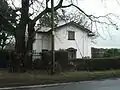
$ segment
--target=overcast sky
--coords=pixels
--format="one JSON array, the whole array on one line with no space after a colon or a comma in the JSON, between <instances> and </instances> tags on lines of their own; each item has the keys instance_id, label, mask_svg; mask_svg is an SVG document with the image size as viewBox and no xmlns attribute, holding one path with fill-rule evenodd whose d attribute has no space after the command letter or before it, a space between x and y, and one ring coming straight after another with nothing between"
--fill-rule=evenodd
<instances>
[{"instance_id":1,"label":"overcast sky","mask_svg":"<svg viewBox=\"0 0 120 90\"><path fill-rule=\"evenodd\" d=\"M113 13L119 16L120 16L120 0L79 0L79 4L80 6L85 12L89 14L93 14L98 16L100 15L104 15L108 13ZM101 30L99 31L102 37L102 38L100 37L97 39L96 40L97 44L95 44L92 46L98 47L111 48L109 47L116 48L120 48L120 30L116 30L112 28L107 29ZM102 39L103 37L105 39Z\"/></svg>"},{"instance_id":2,"label":"overcast sky","mask_svg":"<svg viewBox=\"0 0 120 90\"><path fill-rule=\"evenodd\" d=\"M92 14L96 16L104 15L108 13L113 13L119 16L120 16L120 0L75 0L81 9L82 9L88 14ZM93 46L98 47L111 48L109 47L114 48L120 48L120 40L119 42L120 36L120 30L116 30L112 28L106 28L108 29L100 30L99 31L99 32L101 35L102 36L96 39L97 44L93 44ZM17 3L21 0L15 0L16 4L16 6L20 6L20 3Z\"/></svg>"}]
</instances>

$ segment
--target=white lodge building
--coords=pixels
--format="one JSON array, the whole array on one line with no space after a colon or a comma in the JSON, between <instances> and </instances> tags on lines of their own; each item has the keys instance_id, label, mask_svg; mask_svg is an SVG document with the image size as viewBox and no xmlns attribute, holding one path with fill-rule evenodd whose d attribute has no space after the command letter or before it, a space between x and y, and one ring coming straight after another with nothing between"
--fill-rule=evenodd
<instances>
[{"instance_id":1,"label":"white lodge building","mask_svg":"<svg viewBox=\"0 0 120 90\"><path fill-rule=\"evenodd\" d=\"M61 49L68 50L69 54L68 52L69 58L78 58L87 57L91 57L91 45L92 41L91 43L92 38L91 37L95 35L91 32L91 31L87 29L82 26L81 26L74 22L71 22L67 23L63 25L61 25L56 28L55 29L55 38L54 36L55 44L54 42L55 46L55 50L59 50ZM34 43L33 44L33 50L39 53L40 52L42 52L42 50L51 50L51 29L49 28L41 28L41 29L37 31L35 38L36 39Z\"/></svg>"}]
</instances>

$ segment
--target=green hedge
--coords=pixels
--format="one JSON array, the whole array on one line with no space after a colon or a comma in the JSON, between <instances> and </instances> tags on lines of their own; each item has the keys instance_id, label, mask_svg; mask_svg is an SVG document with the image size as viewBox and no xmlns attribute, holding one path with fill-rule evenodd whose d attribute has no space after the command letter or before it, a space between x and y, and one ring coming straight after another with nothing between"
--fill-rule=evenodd
<instances>
[{"instance_id":1,"label":"green hedge","mask_svg":"<svg viewBox=\"0 0 120 90\"><path fill-rule=\"evenodd\" d=\"M41 57L42 57L41 60L37 60L37 63L36 61L34 67L37 69L44 69L42 70L50 69L51 68L52 56L52 52L50 51L44 51L46 52L42 52ZM55 51L55 60L57 63L58 65L59 63L59 67L63 70L67 68L68 66L68 52L64 50L58 50L60 51Z\"/></svg>"},{"instance_id":2,"label":"green hedge","mask_svg":"<svg viewBox=\"0 0 120 90\"><path fill-rule=\"evenodd\" d=\"M119 58L113 59L115 58L100 58L96 59L79 59L69 61L72 62L76 68L76 70L101 70L116 69L120 69L120 59Z\"/></svg>"},{"instance_id":3,"label":"green hedge","mask_svg":"<svg viewBox=\"0 0 120 90\"><path fill-rule=\"evenodd\" d=\"M7 67L8 55L9 55L8 51L4 50L0 50L0 68L6 68Z\"/></svg>"},{"instance_id":4,"label":"green hedge","mask_svg":"<svg viewBox=\"0 0 120 90\"><path fill-rule=\"evenodd\" d=\"M60 51L56 51L55 54L55 58L57 62L61 65L62 70L63 70L67 69L68 65L68 52L64 50L58 50Z\"/></svg>"}]
</instances>

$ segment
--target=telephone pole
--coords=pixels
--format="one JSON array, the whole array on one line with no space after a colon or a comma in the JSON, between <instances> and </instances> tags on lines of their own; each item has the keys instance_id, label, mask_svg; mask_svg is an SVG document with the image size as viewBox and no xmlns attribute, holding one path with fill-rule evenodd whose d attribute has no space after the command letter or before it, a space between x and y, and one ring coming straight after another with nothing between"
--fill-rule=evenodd
<instances>
[{"instance_id":1,"label":"telephone pole","mask_svg":"<svg viewBox=\"0 0 120 90\"><path fill-rule=\"evenodd\" d=\"M51 0L51 22L52 34L51 32L52 36L51 38L52 42L51 44L52 56L52 62L51 75L55 73L55 56L54 43L54 33L55 35L54 30L54 0Z\"/></svg>"}]
</instances>

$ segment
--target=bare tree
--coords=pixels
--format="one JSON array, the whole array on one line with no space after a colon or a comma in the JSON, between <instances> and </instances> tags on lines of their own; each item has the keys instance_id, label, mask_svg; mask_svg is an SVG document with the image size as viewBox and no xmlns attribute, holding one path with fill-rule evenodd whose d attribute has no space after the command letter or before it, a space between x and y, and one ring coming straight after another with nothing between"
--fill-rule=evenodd
<instances>
[{"instance_id":1,"label":"bare tree","mask_svg":"<svg viewBox=\"0 0 120 90\"><path fill-rule=\"evenodd\" d=\"M16 51L19 55L21 52L24 56L24 59L26 59L25 64L26 67L30 68L32 64L31 56L33 40L34 36L36 32L34 28L36 24L36 22L42 18L45 15L49 13L51 13L51 7L49 6L50 0L20 0L22 1L18 3L21 3L22 7L18 8L16 7L14 3L12 3L15 8L15 10L20 12L20 19L19 23L16 28L10 25L9 26L15 29L16 47ZM116 23L115 24L111 18L111 15L113 18L113 16L118 18L118 17L111 13L108 14L103 16L96 16L87 14L86 12L81 9L78 5L74 4L73 0L68 0L68 2L66 5L64 4L67 0L59 0L55 3L57 3L54 7L55 12L58 12L56 11L61 10L62 14L62 16L58 14L60 17L67 16L64 9L67 9L71 7L75 8L78 13L77 12L77 16L71 15L73 16L69 16L76 22L83 25L84 26L90 29L91 31L94 28L96 28L96 33L98 30L98 24L103 25L112 26L118 29L118 27ZM25 46L25 32L27 28L28 35L27 46ZM86 19L84 23L85 24L81 23L82 21L81 16L82 14L83 19ZM4 23L3 23L4 25L6 24ZM28 27L28 28L25 27L29 26ZM4 18L0 19L1 20ZM8 21L7 23L9 24ZM13 30L12 28L11 30Z\"/></svg>"}]
</instances>

